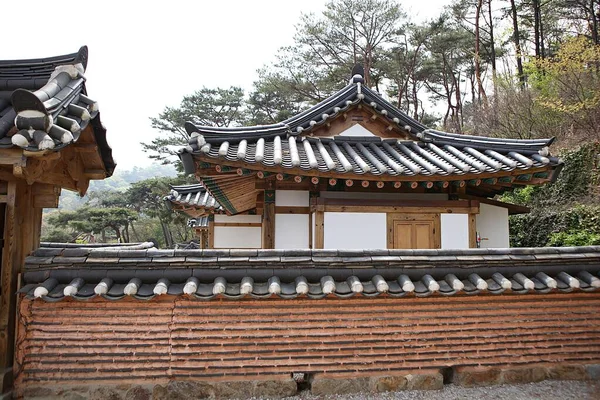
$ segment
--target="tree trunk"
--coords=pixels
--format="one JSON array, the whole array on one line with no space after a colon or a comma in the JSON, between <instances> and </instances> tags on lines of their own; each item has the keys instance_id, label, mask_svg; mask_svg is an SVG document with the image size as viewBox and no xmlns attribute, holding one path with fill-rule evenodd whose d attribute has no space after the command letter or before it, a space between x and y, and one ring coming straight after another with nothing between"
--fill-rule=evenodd
<instances>
[{"instance_id":1,"label":"tree trunk","mask_svg":"<svg viewBox=\"0 0 600 400\"><path fill-rule=\"evenodd\" d=\"M139 236L135 228L135 226L133 222L132 221L131 226L133 235L136 242L142 242L142 241Z\"/></svg>"},{"instance_id":2,"label":"tree trunk","mask_svg":"<svg viewBox=\"0 0 600 400\"><path fill-rule=\"evenodd\" d=\"M129 224L126 224L124 228L124 232L125 240L127 243L130 243L129 230L128 228Z\"/></svg>"},{"instance_id":3,"label":"tree trunk","mask_svg":"<svg viewBox=\"0 0 600 400\"><path fill-rule=\"evenodd\" d=\"M160 222L162 228L165 241L165 244L167 248L171 248L173 246L173 242L172 237L168 228L167 224L161 220Z\"/></svg>"},{"instance_id":4,"label":"tree trunk","mask_svg":"<svg viewBox=\"0 0 600 400\"><path fill-rule=\"evenodd\" d=\"M515 46L518 77L520 83L523 90L525 88L526 80L523 69L522 54L520 42L520 33L518 23L517 9L516 8L515 0L510 0L511 6L511 10L513 22L513 39Z\"/></svg>"},{"instance_id":5,"label":"tree trunk","mask_svg":"<svg viewBox=\"0 0 600 400\"><path fill-rule=\"evenodd\" d=\"M475 72L475 76L477 81L479 97L483 100L484 107L487 107L487 97L482 83L481 72L481 66L480 45L481 41L480 34L480 19L483 0L478 0L476 5L475 26L475 58L474 62Z\"/></svg>"},{"instance_id":6,"label":"tree trunk","mask_svg":"<svg viewBox=\"0 0 600 400\"><path fill-rule=\"evenodd\" d=\"M462 122L461 124L462 116L461 118L462 112L462 102L460 88L460 77L455 76L452 72L452 79L455 92L454 93L456 102L456 106L453 113L455 128L455 133L462 134Z\"/></svg>"},{"instance_id":7,"label":"tree trunk","mask_svg":"<svg viewBox=\"0 0 600 400\"><path fill-rule=\"evenodd\" d=\"M532 0L532 4L534 24L534 33L535 55L536 58L544 58L542 48L541 23L541 3L540 5L541 0Z\"/></svg>"},{"instance_id":8,"label":"tree trunk","mask_svg":"<svg viewBox=\"0 0 600 400\"><path fill-rule=\"evenodd\" d=\"M117 239L117 242L119 243L123 242L121 240L121 233L119 227L112 226L114 227L111 228L115 231Z\"/></svg>"},{"instance_id":9,"label":"tree trunk","mask_svg":"<svg viewBox=\"0 0 600 400\"><path fill-rule=\"evenodd\" d=\"M415 120L419 120L419 103L416 78L413 74L412 81L412 99L414 106L414 112L413 116Z\"/></svg>"},{"instance_id":10,"label":"tree trunk","mask_svg":"<svg viewBox=\"0 0 600 400\"><path fill-rule=\"evenodd\" d=\"M593 41L596 45L600 43L599 39L598 30L598 18L600 14L596 14L595 7L594 8L595 2L597 0L590 0L590 8L591 26L590 28Z\"/></svg>"},{"instance_id":11,"label":"tree trunk","mask_svg":"<svg viewBox=\"0 0 600 400\"><path fill-rule=\"evenodd\" d=\"M540 44L541 58L543 59L547 56L545 46L545 38L543 21L542 12L542 6L541 1L538 8L539 25L540 39Z\"/></svg>"},{"instance_id":12,"label":"tree trunk","mask_svg":"<svg viewBox=\"0 0 600 400\"><path fill-rule=\"evenodd\" d=\"M491 46L490 50L490 54L492 71L493 85L494 89L494 95L496 92L496 81L497 75L496 56L495 43L494 26L492 12L492 0L488 0L488 12L490 35L490 44Z\"/></svg>"}]
</instances>

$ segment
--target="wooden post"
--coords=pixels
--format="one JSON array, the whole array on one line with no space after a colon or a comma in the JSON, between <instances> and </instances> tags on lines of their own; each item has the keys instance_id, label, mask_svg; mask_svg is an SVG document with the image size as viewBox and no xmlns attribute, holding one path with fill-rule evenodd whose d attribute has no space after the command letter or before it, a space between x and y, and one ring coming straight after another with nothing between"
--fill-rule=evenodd
<instances>
[{"instance_id":1,"label":"wooden post","mask_svg":"<svg viewBox=\"0 0 600 400\"><path fill-rule=\"evenodd\" d=\"M323 249L324 247L324 205L318 205L315 214L315 249Z\"/></svg>"},{"instance_id":2,"label":"wooden post","mask_svg":"<svg viewBox=\"0 0 600 400\"><path fill-rule=\"evenodd\" d=\"M469 214L468 228L469 230L469 247L472 248L476 248L477 246L477 241L476 234L477 236L476 219L476 214Z\"/></svg>"},{"instance_id":3,"label":"wooden post","mask_svg":"<svg viewBox=\"0 0 600 400\"><path fill-rule=\"evenodd\" d=\"M269 190L265 190L264 201L264 205L262 223L262 249L273 249L275 246L275 190L267 189Z\"/></svg>"},{"instance_id":4,"label":"wooden post","mask_svg":"<svg viewBox=\"0 0 600 400\"><path fill-rule=\"evenodd\" d=\"M311 212L309 212L308 217L308 248L311 249L314 247L313 244L313 213Z\"/></svg>"},{"instance_id":5,"label":"wooden post","mask_svg":"<svg viewBox=\"0 0 600 400\"><path fill-rule=\"evenodd\" d=\"M214 247L214 214L210 214L208 218L208 247L206 248L213 249Z\"/></svg>"},{"instance_id":6,"label":"wooden post","mask_svg":"<svg viewBox=\"0 0 600 400\"><path fill-rule=\"evenodd\" d=\"M19 234L16 209L17 182L8 182L6 198L5 215L3 229L4 245L2 251L2 262L0 280L0 374L0 390L4 392L3 382L9 382L13 379L7 379L5 372L11 374L11 369L14 352L14 332L15 320L16 292L18 257Z\"/></svg>"}]
</instances>

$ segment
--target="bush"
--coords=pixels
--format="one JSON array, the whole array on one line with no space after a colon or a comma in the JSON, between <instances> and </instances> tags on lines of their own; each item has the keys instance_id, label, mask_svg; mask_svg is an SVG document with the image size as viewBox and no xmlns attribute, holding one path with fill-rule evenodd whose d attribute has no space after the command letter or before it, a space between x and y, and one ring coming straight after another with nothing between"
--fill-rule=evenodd
<instances>
[{"instance_id":1,"label":"bush","mask_svg":"<svg viewBox=\"0 0 600 400\"><path fill-rule=\"evenodd\" d=\"M575 231L577 230L571 230L567 232L552 233L548 242L548 246L562 247L565 246L577 246L596 245L600 245L600 234L596 234L585 230Z\"/></svg>"}]
</instances>

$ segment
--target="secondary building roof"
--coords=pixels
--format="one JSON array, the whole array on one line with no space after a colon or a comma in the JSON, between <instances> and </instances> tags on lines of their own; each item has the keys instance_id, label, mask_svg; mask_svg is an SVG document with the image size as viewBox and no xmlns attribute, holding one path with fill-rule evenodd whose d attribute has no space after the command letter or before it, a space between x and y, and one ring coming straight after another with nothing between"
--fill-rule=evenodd
<instances>
[{"instance_id":1,"label":"secondary building roof","mask_svg":"<svg viewBox=\"0 0 600 400\"><path fill-rule=\"evenodd\" d=\"M61 149L74 142L78 142L82 133L90 125L94 138L84 140L86 144L96 146L99 158L105 172L104 177L111 175L115 167L111 149L106 142L106 131L101 122L97 102L87 96L84 73L87 65L88 51L84 45L78 52L61 56L37 59L0 61L0 148L18 147L30 152L52 151Z\"/></svg>"},{"instance_id":2,"label":"secondary building roof","mask_svg":"<svg viewBox=\"0 0 600 400\"><path fill-rule=\"evenodd\" d=\"M202 184L195 184L191 185L187 185L171 186L171 191L165 198L172 208L185 213L193 218L197 218L207 214L224 213L224 209L210 194Z\"/></svg>"},{"instance_id":3,"label":"secondary building roof","mask_svg":"<svg viewBox=\"0 0 600 400\"><path fill-rule=\"evenodd\" d=\"M477 187L471 194L490 197L518 185L539 184L554 179L560 170L561 160L550 156L548 148L553 139L516 140L452 134L429 129L388 102L377 93L362 85L363 80L360 75L355 75L349 85L322 102L283 122L271 125L248 127L206 127L187 123L185 127L191 138L188 145L179 153L187 173L196 173L210 193L231 213L246 211L251 204L246 198L247 191L237 191L233 179L237 173L239 180L258 174L259 178L276 174L282 180L294 178L298 183L304 179L324 178L336 182L339 178L351 186L353 180L359 180L364 187L375 181L380 188L387 184L406 185L415 188L423 183L428 189L439 183L465 186L465 182ZM372 133L362 136L345 136L344 131L358 123Z\"/></svg>"},{"instance_id":4,"label":"secondary building roof","mask_svg":"<svg viewBox=\"0 0 600 400\"><path fill-rule=\"evenodd\" d=\"M437 250L159 250L152 248L133 250L126 248L40 248L26 259L23 292L33 298L55 301L70 297L83 301L99 295L111 301L129 297L146 300L162 295L187 296L203 300L226 298L232 299L255 298L321 298L332 295L340 298L385 296L392 297L417 296L568 292L576 290L600 291L600 245L575 248L541 248Z\"/></svg>"}]
</instances>

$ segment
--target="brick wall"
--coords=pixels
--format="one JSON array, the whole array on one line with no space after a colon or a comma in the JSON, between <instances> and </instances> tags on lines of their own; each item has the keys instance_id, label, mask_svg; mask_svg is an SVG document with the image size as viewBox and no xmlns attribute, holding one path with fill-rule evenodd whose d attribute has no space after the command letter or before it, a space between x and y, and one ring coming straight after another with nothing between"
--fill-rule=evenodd
<instances>
[{"instance_id":1,"label":"brick wall","mask_svg":"<svg viewBox=\"0 0 600 400\"><path fill-rule=\"evenodd\" d=\"M169 297L146 302L128 299L117 301L96 300L85 302L69 300L56 303L25 300L21 301L17 349L18 387L45 384L75 384L164 383L168 380L244 380L288 378L291 372L310 372L329 377L342 377L356 375L387 375L409 371L435 369L451 366L516 366L535 363L600 364L600 293L573 293L567 294L429 297L425 298L375 299L274 300L238 301L219 300L206 302Z\"/></svg>"}]
</instances>

